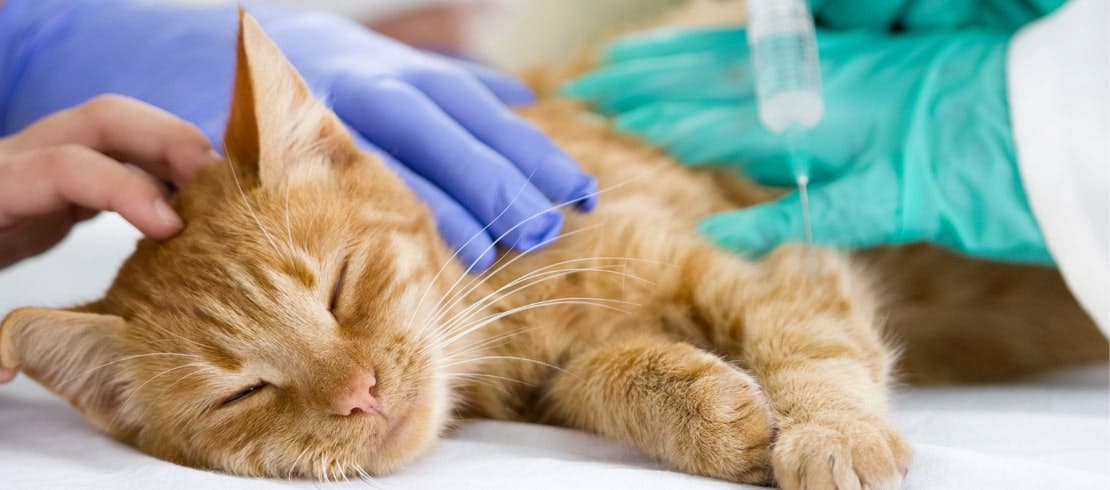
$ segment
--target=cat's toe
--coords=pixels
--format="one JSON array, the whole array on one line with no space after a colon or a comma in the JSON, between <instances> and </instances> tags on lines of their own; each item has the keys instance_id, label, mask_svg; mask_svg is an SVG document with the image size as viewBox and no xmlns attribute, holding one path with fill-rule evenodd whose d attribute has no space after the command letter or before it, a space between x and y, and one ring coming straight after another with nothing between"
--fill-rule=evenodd
<instances>
[{"instance_id":1,"label":"cat's toe","mask_svg":"<svg viewBox=\"0 0 1110 490\"><path fill-rule=\"evenodd\" d=\"M782 489L892 490L900 487L911 458L911 452L908 445L887 422L849 417L844 417L837 420L798 424L784 429L775 443L772 457L775 478Z\"/></svg>"},{"instance_id":2,"label":"cat's toe","mask_svg":"<svg viewBox=\"0 0 1110 490\"><path fill-rule=\"evenodd\" d=\"M695 472L742 483L757 484L771 483L771 454L770 445L775 433L775 425L771 410L761 390L751 377L730 368L715 376L707 376L694 383L692 393L703 402L698 404L698 415L689 426L693 442L688 452L691 469Z\"/></svg>"}]
</instances>

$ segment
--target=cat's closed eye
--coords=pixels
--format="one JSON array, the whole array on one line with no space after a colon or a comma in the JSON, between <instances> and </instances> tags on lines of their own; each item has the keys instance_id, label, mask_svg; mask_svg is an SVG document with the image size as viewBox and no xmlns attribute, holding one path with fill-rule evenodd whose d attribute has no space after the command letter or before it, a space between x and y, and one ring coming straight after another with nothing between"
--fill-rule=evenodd
<instances>
[{"instance_id":1,"label":"cat's closed eye","mask_svg":"<svg viewBox=\"0 0 1110 490\"><path fill-rule=\"evenodd\" d=\"M259 383L245 388L223 400L218 408L224 408L258 393L269 386L269 382L261 381Z\"/></svg>"},{"instance_id":2,"label":"cat's closed eye","mask_svg":"<svg viewBox=\"0 0 1110 490\"><path fill-rule=\"evenodd\" d=\"M344 259L331 293L329 300L328 307L333 316L335 315L335 311L340 294L345 280L349 262L349 256Z\"/></svg>"}]
</instances>

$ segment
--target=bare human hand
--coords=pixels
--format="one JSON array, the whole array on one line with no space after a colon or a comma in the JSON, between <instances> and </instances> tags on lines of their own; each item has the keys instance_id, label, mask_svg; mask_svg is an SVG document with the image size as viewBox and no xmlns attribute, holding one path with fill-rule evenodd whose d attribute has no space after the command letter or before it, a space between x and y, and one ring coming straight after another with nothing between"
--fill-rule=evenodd
<instances>
[{"instance_id":1,"label":"bare human hand","mask_svg":"<svg viewBox=\"0 0 1110 490\"><path fill-rule=\"evenodd\" d=\"M21 131L0 140L0 268L45 251L65 237L74 224L92 217L102 210L116 211L150 238L168 239L180 231L183 223L166 202L160 180L182 185L199 167L218 157L200 130L164 111L131 98L108 95L95 98L79 106L50 115ZM5 374L0 370L0 382Z\"/></svg>"}]
</instances>

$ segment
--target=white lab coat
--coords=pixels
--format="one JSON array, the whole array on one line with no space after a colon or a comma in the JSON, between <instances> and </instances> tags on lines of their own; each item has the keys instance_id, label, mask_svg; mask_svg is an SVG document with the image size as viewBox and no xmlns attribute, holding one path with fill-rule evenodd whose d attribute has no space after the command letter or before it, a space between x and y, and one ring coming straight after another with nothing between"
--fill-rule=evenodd
<instances>
[{"instance_id":1,"label":"white lab coat","mask_svg":"<svg viewBox=\"0 0 1110 490\"><path fill-rule=\"evenodd\" d=\"M1072 292L1106 335L1110 335L1110 166L1110 46L1107 0L1072 0L1051 15L1023 28L1012 41L1008 55L1008 84L1012 122L1020 171L1033 212L1044 234L1048 246Z\"/></svg>"}]
</instances>

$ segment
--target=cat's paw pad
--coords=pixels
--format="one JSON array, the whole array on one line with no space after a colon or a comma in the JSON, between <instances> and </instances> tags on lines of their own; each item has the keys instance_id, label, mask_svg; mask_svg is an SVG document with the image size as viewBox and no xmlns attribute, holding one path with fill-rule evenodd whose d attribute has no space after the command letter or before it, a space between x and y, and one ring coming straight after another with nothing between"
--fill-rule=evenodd
<instances>
[{"instance_id":1,"label":"cat's paw pad","mask_svg":"<svg viewBox=\"0 0 1110 490\"><path fill-rule=\"evenodd\" d=\"M909 466L911 455L909 446L888 422L871 420L865 417L855 418L846 417L841 420L799 424L783 429L775 443L772 456L775 479L783 490L790 490L804 488L810 490L826 489L849 490L891 490L900 488Z\"/></svg>"}]
</instances>

